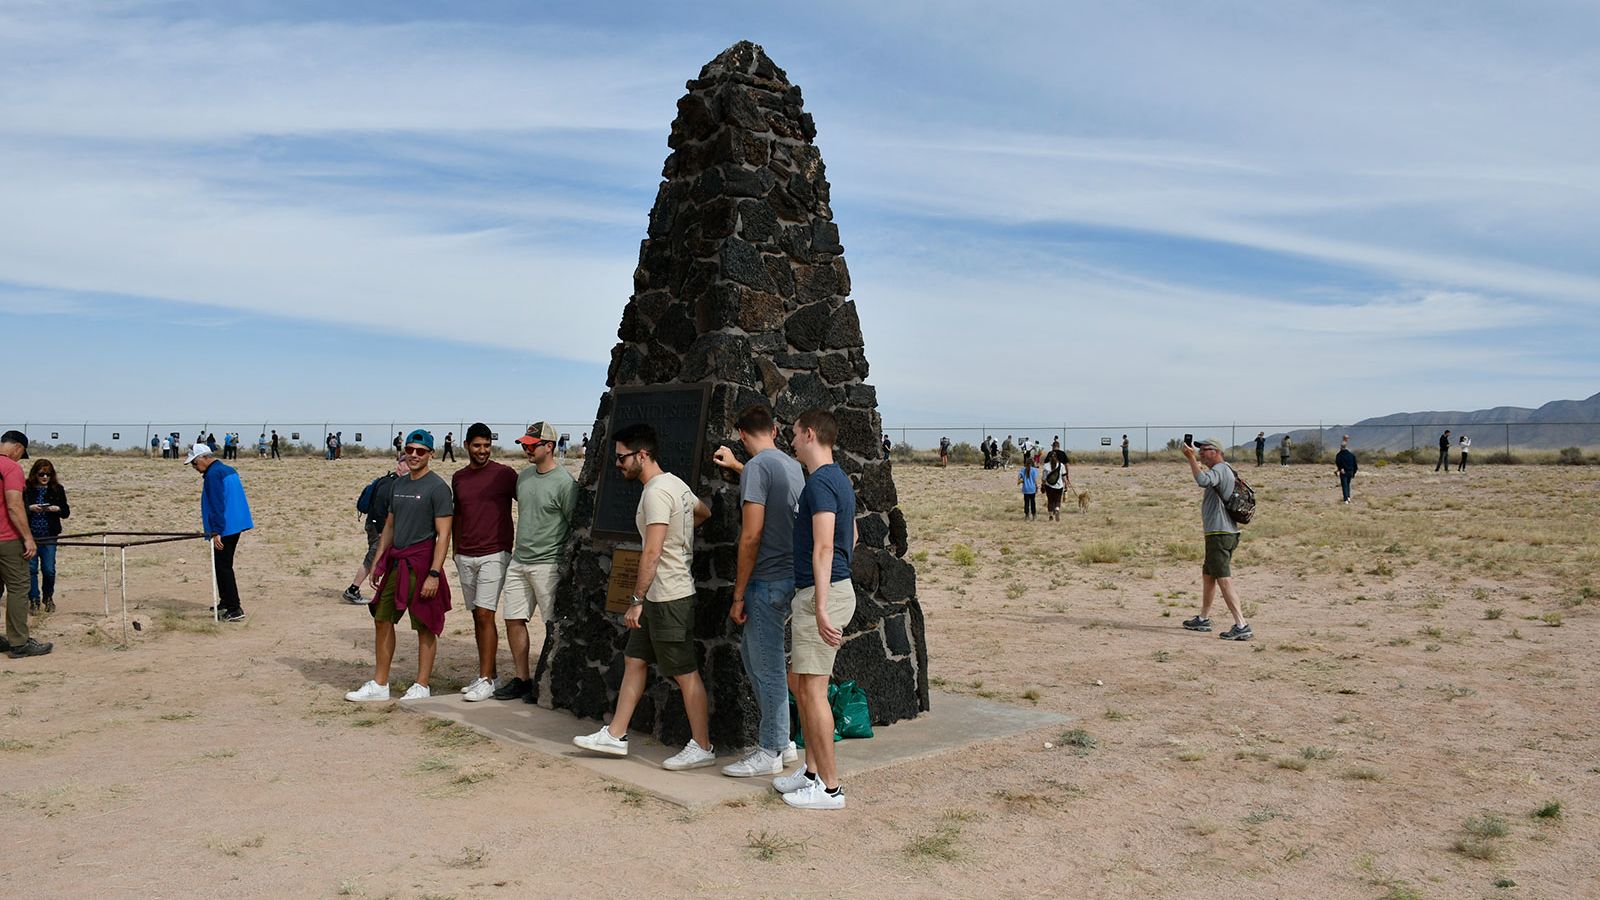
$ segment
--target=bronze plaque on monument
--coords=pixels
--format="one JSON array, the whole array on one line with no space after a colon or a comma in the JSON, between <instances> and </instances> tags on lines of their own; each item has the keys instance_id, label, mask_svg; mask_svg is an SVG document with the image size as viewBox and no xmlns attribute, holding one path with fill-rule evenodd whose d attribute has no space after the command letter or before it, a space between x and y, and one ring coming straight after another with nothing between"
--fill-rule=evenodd
<instances>
[{"instance_id":1,"label":"bronze plaque on monument","mask_svg":"<svg viewBox=\"0 0 1600 900\"><path fill-rule=\"evenodd\" d=\"M641 422L653 426L657 433L657 460L663 469L676 475L697 491L705 447L704 443L706 420L712 388L709 383L623 387L612 389L612 405L604 445L598 449L605 454L605 461L600 464L592 533L597 536L626 540L642 539L634 520L643 485L624 479L616 469L612 436L626 426Z\"/></svg>"},{"instance_id":2,"label":"bronze plaque on monument","mask_svg":"<svg viewBox=\"0 0 1600 900\"><path fill-rule=\"evenodd\" d=\"M627 612L631 604L631 599L637 580L639 565L642 558L642 550L616 549L612 555L605 610L609 613L623 614Z\"/></svg>"}]
</instances>

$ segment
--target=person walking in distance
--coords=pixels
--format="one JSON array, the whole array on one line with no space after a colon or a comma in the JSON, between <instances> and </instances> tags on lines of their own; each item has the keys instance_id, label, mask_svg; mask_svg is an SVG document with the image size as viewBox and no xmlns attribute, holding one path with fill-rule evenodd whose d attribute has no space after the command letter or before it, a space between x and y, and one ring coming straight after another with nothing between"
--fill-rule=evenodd
<instances>
[{"instance_id":1,"label":"person walking in distance","mask_svg":"<svg viewBox=\"0 0 1600 900\"><path fill-rule=\"evenodd\" d=\"M402 453L403 443L402 432L397 431L397 432L392 442L394 449L397 455Z\"/></svg>"},{"instance_id":2,"label":"person walking in distance","mask_svg":"<svg viewBox=\"0 0 1600 900\"><path fill-rule=\"evenodd\" d=\"M1449 429L1445 429L1440 436L1438 442L1439 454L1435 469L1436 473L1442 470L1447 473L1450 468L1449 464L1450 438L1451 432Z\"/></svg>"},{"instance_id":3,"label":"person walking in distance","mask_svg":"<svg viewBox=\"0 0 1600 900\"><path fill-rule=\"evenodd\" d=\"M507 571L503 607L507 638L515 668L515 676L492 693L495 699L534 702L530 664L530 637L527 624L536 608L548 632L552 621L562 553L568 538L579 492L575 479L558 463L556 433L554 427L543 421L532 423L518 441L531 465L518 472L515 489L518 514L512 555Z\"/></svg>"},{"instance_id":4,"label":"person walking in distance","mask_svg":"<svg viewBox=\"0 0 1600 900\"><path fill-rule=\"evenodd\" d=\"M61 520L71 516L66 492L52 463L43 458L35 460L28 474L25 500L30 531L35 539L37 550L35 557L29 560L29 599L31 612L55 612L53 597L57 571L57 548L55 540L62 532Z\"/></svg>"},{"instance_id":5,"label":"person walking in distance","mask_svg":"<svg viewBox=\"0 0 1600 900\"><path fill-rule=\"evenodd\" d=\"M239 623L245 620L234 570L234 563L237 547L243 532L253 528L253 520L240 477L234 469L215 458L213 449L205 443L196 443L185 461L202 475L201 507L203 531L212 542L218 598L218 616L221 622Z\"/></svg>"},{"instance_id":6,"label":"person walking in distance","mask_svg":"<svg viewBox=\"0 0 1600 900\"><path fill-rule=\"evenodd\" d=\"M856 609L855 591L850 577L856 534L856 496L848 477L834 461L833 448L839 428L833 414L816 408L801 415L794 425L794 454L810 475L799 500L795 518L793 555L796 593L790 632L792 648L789 683L798 707L806 758L804 767L773 781L788 806L805 809L841 809L846 804L838 773L833 739L835 724L827 693L835 659Z\"/></svg>"},{"instance_id":7,"label":"person walking in distance","mask_svg":"<svg viewBox=\"0 0 1600 900\"><path fill-rule=\"evenodd\" d=\"M1348 437L1346 437L1335 459L1336 469L1340 482L1343 503L1348 504L1350 500L1352 483L1358 468L1356 456L1348 447Z\"/></svg>"},{"instance_id":8,"label":"person walking in distance","mask_svg":"<svg viewBox=\"0 0 1600 900\"><path fill-rule=\"evenodd\" d=\"M886 432L883 436L881 446L882 454L882 458L886 460L890 459L892 452L892 440Z\"/></svg>"},{"instance_id":9,"label":"person walking in distance","mask_svg":"<svg viewBox=\"0 0 1600 900\"><path fill-rule=\"evenodd\" d=\"M53 648L52 643L34 640L29 629L29 563L36 557L39 547L33 536L24 506L26 482L18 461L25 456L29 441L25 434L14 429L0 434L0 493L5 507L0 512L0 591L4 591L5 638L0 639L0 652L9 652L12 659L49 654Z\"/></svg>"},{"instance_id":10,"label":"person walking in distance","mask_svg":"<svg viewBox=\"0 0 1600 900\"><path fill-rule=\"evenodd\" d=\"M742 510L733 603L729 615L741 627L741 654L760 712L757 745L738 761L723 767L723 774L733 777L781 775L784 765L799 758L789 734L785 648L786 627L795 593L793 546L795 519L793 514L806 480L801 464L776 448L777 425L769 408L757 404L742 411L735 420L735 430L750 460L742 465L728 446L718 447L713 463L740 476Z\"/></svg>"},{"instance_id":11,"label":"person walking in distance","mask_svg":"<svg viewBox=\"0 0 1600 900\"><path fill-rule=\"evenodd\" d=\"M393 471L378 476L364 489L357 502L357 511L364 516L364 526L368 541L368 547L364 558L351 582L341 595L342 599L351 604L364 604L368 602L361 594L360 585L367 580L377 556L379 544L390 506L394 483L400 478L408 476L410 470L402 453L397 457Z\"/></svg>"},{"instance_id":12,"label":"person walking in distance","mask_svg":"<svg viewBox=\"0 0 1600 900\"><path fill-rule=\"evenodd\" d=\"M1261 467L1264 463L1264 456L1266 441L1264 431L1260 431L1255 439L1255 446L1256 466Z\"/></svg>"},{"instance_id":13,"label":"person walking in distance","mask_svg":"<svg viewBox=\"0 0 1600 900\"><path fill-rule=\"evenodd\" d=\"M442 633L450 602L449 585L441 570L451 537L454 507L449 486L430 467L434 442L431 433L415 428L403 443L408 475L392 485L390 505L370 579L376 593L369 607L375 626L375 676L359 688L346 694L344 699L357 702L390 700L389 676L396 643L395 626L405 614L418 637L418 675L401 700L425 699L431 696L429 684L437 650L437 637Z\"/></svg>"},{"instance_id":14,"label":"person walking in distance","mask_svg":"<svg viewBox=\"0 0 1600 900\"><path fill-rule=\"evenodd\" d=\"M453 474L451 485L454 498L453 553L464 603L472 616L479 663L478 677L462 690L468 703L488 700L495 692L498 643L496 615L511 555L514 535L511 507L516 495L518 476L515 470L491 459L493 449L492 432L486 424L477 422L468 427L465 440L470 463ZM525 612L519 618L526 624ZM450 446L448 433L445 448Z\"/></svg>"},{"instance_id":15,"label":"person walking in distance","mask_svg":"<svg viewBox=\"0 0 1600 900\"><path fill-rule=\"evenodd\" d=\"M1122 458L1122 468L1130 467L1130 442L1127 434L1123 434L1120 447Z\"/></svg>"},{"instance_id":16,"label":"person walking in distance","mask_svg":"<svg viewBox=\"0 0 1600 900\"><path fill-rule=\"evenodd\" d=\"M691 569L694 528L710 517L710 510L681 478L662 469L656 457L657 437L654 427L641 423L624 427L614 435L616 465L623 478L643 485L635 522L644 542L634 588L624 622L630 630L624 652L625 670L610 724L589 735L576 736L572 742L580 748L613 756L628 755L627 728L645 687L648 666L654 662L662 676L673 678L680 690L692 737L682 751L662 763L666 769L680 770L714 765L715 753L710 743L707 692L698 671L693 634L696 589Z\"/></svg>"},{"instance_id":17,"label":"person walking in distance","mask_svg":"<svg viewBox=\"0 0 1600 900\"><path fill-rule=\"evenodd\" d=\"M950 439L946 436L940 438L939 444L940 464L941 467L948 467L949 453L951 445Z\"/></svg>"},{"instance_id":18,"label":"person walking in distance","mask_svg":"<svg viewBox=\"0 0 1600 900\"><path fill-rule=\"evenodd\" d=\"M447 459L451 461L455 461L453 450L453 432L447 432L444 441L443 447L442 460ZM490 432L491 436L491 451L492 449L492 432Z\"/></svg>"},{"instance_id":19,"label":"person walking in distance","mask_svg":"<svg viewBox=\"0 0 1600 900\"><path fill-rule=\"evenodd\" d=\"M1182 623L1184 628L1208 633L1212 626L1209 614L1219 589L1235 624L1219 636L1224 640L1247 641L1254 637L1252 627L1245 621L1231 578L1231 557L1239 542L1239 530L1227 510L1224 500L1231 496L1237 484L1237 477L1223 458L1222 445L1218 439L1206 439L1191 445L1182 444L1182 452L1188 462L1195 482L1204 491L1201 508L1205 539L1205 550L1202 571L1203 588L1201 609L1198 615Z\"/></svg>"},{"instance_id":20,"label":"person walking in distance","mask_svg":"<svg viewBox=\"0 0 1600 900\"><path fill-rule=\"evenodd\" d=\"M1037 515L1036 506L1036 497L1038 488L1039 470L1030 455L1024 453L1020 469L1017 478L1017 482L1021 489L1023 505L1024 520L1036 519Z\"/></svg>"},{"instance_id":21,"label":"person walking in distance","mask_svg":"<svg viewBox=\"0 0 1600 900\"><path fill-rule=\"evenodd\" d=\"M1053 450L1046 457L1042 474L1042 484L1047 497L1047 512L1050 521L1060 521L1060 510L1065 489L1069 481L1069 468L1065 461L1066 453Z\"/></svg>"},{"instance_id":22,"label":"person walking in distance","mask_svg":"<svg viewBox=\"0 0 1600 900\"><path fill-rule=\"evenodd\" d=\"M1458 472L1464 472L1468 465L1468 460L1471 443L1471 438L1463 433L1459 438L1459 451L1460 455Z\"/></svg>"},{"instance_id":23,"label":"person walking in distance","mask_svg":"<svg viewBox=\"0 0 1600 900\"><path fill-rule=\"evenodd\" d=\"M280 440L277 432L274 429L271 433L270 444L270 459L281 459L280 448Z\"/></svg>"},{"instance_id":24,"label":"person walking in distance","mask_svg":"<svg viewBox=\"0 0 1600 900\"><path fill-rule=\"evenodd\" d=\"M1290 448L1291 440L1289 434L1285 433L1281 439L1279 448L1280 462L1280 467L1288 467L1290 458Z\"/></svg>"}]
</instances>

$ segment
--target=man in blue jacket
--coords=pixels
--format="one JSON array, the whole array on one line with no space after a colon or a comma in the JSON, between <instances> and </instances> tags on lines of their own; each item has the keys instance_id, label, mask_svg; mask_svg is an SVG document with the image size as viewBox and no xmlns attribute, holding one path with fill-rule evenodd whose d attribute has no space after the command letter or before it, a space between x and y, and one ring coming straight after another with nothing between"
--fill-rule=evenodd
<instances>
[{"instance_id":1,"label":"man in blue jacket","mask_svg":"<svg viewBox=\"0 0 1600 900\"><path fill-rule=\"evenodd\" d=\"M236 470L217 460L211 447L204 443L195 443L185 461L203 475L201 500L203 532L212 540L219 605L218 616L222 622L242 623L246 617L241 605L233 568L235 552L242 533L254 527L242 483Z\"/></svg>"}]
</instances>

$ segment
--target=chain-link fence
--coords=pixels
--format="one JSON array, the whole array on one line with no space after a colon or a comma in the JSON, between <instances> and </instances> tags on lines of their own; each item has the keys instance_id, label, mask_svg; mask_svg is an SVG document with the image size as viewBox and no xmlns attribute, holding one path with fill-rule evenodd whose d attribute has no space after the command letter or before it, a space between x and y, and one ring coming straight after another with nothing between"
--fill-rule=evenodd
<instances>
[{"instance_id":1,"label":"chain-link fence","mask_svg":"<svg viewBox=\"0 0 1600 900\"><path fill-rule=\"evenodd\" d=\"M1478 461L1544 461L1548 457L1582 462L1600 451L1600 422L1438 422L1424 424L1230 423L1077 425L1068 423L976 424L938 426L885 426L885 432L902 453L935 452L942 437L951 440L958 461L977 460L980 443L991 436L996 442L1032 440L1048 448L1057 438L1075 458L1120 460L1123 439L1128 441L1130 461L1152 459L1174 452L1185 434L1218 440L1230 447L1229 458L1253 460L1258 433L1265 442L1263 459L1279 462L1287 434L1290 462L1322 461L1336 451L1346 434L1353 449L1366 455L1433 462L1443 430L1449 429L1452 458L1458 455L1463 434ZM162 437L185 449L197 440L214 434L220 447L226 434L238 435L240 458L258 454L258 443L277 433L283 455L324 455L328 434L339 435L344 455L355 456L390 451L396 436L419 426L433 433L440 454L447 433L459 450L468 422L253 422L221 421L214 422L82 423L27 422L2 426L22 428L40 454L106 453L158 455ZM496 446L510 453L527 423L486 422L496 435ZM575 450L593 423L551 423Z\"/></svg>"}]
</instances>

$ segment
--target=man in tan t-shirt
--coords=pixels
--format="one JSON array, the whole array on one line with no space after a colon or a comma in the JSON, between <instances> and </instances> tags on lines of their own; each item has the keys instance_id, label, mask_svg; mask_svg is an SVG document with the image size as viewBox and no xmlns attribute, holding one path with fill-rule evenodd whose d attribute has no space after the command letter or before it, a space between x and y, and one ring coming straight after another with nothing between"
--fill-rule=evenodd
<instances>
[{"instance_id":1,"label":"man in tan t-shirt","mask_svg":"<svg viewBox=\"0 0 1600 900\"><path fill-rule=\"evenodd\" d=\"M643 491L635 520L644 542L636 582L625 622L630 631L625 651L625 670L611 724L592 734L573 738L575 746L614 756L628 755L627 726L645 687L648 664L655 663L662 675L673 678L680 688L693 737L682 751L662 763L666 769L679 770L713 765L716 759L710 742L707 695L699 673L693 635L695 586L691 570L694 528L710 517L710 510L683 480L661 468L656 458L656 432L650 425L636 424L616 433L616 464L622 477L642 483Z\"/></svg>"}]
</instances>

